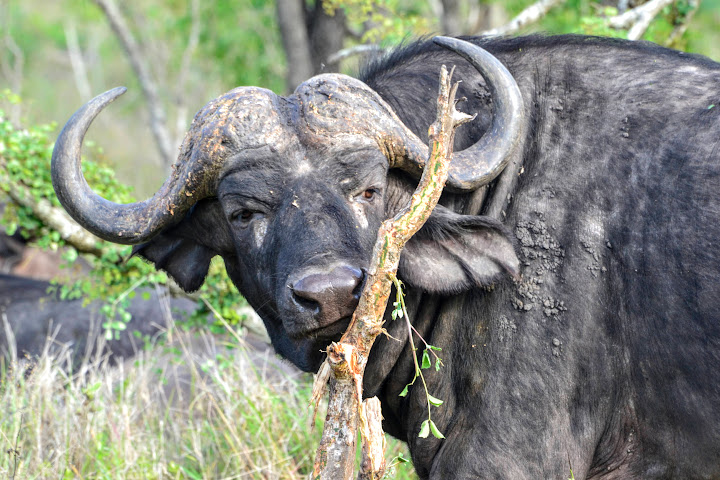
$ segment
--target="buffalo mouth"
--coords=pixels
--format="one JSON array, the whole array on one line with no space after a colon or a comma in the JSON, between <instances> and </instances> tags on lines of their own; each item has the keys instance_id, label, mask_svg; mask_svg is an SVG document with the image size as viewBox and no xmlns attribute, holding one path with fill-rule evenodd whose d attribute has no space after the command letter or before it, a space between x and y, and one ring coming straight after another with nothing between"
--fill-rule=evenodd
<instances>
[{"instance_id":1,"label":"buffalo mouth","mask_svg":"<svg viewBox=\"0 0 720 480\"><path fill-rule=\"evenodd\" d=\"M294 339L313 339L313 340L330 342L339 340L342 335L347 329L353 316L346 316L319 327L314 326L307 328L296 328L288 331L289 336Z\"/></svg>"}]
</instances>

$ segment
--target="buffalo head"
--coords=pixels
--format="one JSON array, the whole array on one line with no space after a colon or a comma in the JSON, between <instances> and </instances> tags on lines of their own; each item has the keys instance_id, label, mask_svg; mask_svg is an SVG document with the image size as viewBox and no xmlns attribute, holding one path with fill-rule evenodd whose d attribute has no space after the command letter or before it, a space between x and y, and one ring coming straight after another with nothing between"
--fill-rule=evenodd
<instances>
[{"instance_id":1,"label":"buffalo head","mask_svg":"<svg viewBox=\"0 0 720 480\"><path fill-rule=\"evenodd\" d=\"M212 257L221 255L232 280L263 319L276 350L305 370L315 369L328 342L342 334L355 308L380 223L400 208L414 188L412 177L420 174L429 148L401 122L385 101L364 83L344 75L330 74L312 77L286 98L260 88L240 87L210 102L196 115L169 178L151 200L125 205L111 203L93 193L82 176L79 155L85 132L96 115L125 90L116 88L90 101L67 122L54 148L52 170L54 187L63 206L81 225L100 237L113 242L137 245L135 251L167 272L188 292L200 288ZM518 263L512 243L500 223L485 217L459 215L439 206L423 229L407 244L398 273L410 286L447 294L490 282L504 272L517 273ZM454 155L448 187L457 191L471 191L491 181L505 166L518 141L522 113L520 92L510 74L494 57L478 47L459 40L439 38L435 41L465 57L486 78L495 109L491 129L477 144Z\"/></svg>"}]
</instances>

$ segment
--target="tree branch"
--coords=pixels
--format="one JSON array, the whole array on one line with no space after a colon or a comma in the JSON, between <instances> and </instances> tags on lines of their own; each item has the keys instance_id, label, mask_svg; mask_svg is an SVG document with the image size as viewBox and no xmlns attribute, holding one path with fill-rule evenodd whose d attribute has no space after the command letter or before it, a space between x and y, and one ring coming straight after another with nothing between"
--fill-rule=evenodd
<instances>
[{"instance_id":1,"label":"tree branch","mask_svg":"<svg viewBox=\"0 0 720 480\"><path fill-rule=\"evenodd\" d=\"M382 429L382 422L381 405L378 397L372 397L364 400L361 407L360 417L361 421L361 430L363 434L362 459L358 476L358 480L380 480L386 469L386 464L384 455L386 444L384 433Z\"/></svg>"},{"instance_id":2,"label":"tree branch","mask_svg":"<svg viewBox=\"0 0 720 480\"><path fill-rule=\"evenodd\" d=\"M200 21L199 0L190 0L190 9L191 23L190 32L187 45L183 52L181 59L180 70L177 76L178 80L175 90L175 102L177 109L175 135L174 145L180 145L187 129L187 96L185 90L190 69L192 57L199 43L200 29Z\"/></svg>"},{"instance_id":3,"label":"tree branch","mask_svg":"<svg viewBox=\"0 0 720 480\"><path fill-rule=\"evenodd\" d=\"M345 36L345 17L343 9L337 9L331 14L327 11L323 0L318 0L309 14L308 23L308 34L310 49L311 60L313 63L313 74L336 71L335 65L331 64L328 60L332 53L338 51L343 47Z\"/></svg>"},{"instance_id":4,"label":"tree branch","mask_svg":"<svg viewBox=\"0 0 720 480\"><path fill-rule=\"evenodd\" d=\"M63 23L67 49L73 72L77 89L82 99L91 99L92 93L85 63L82 51L79 45L76 26L72 20L67 20Z\"/></svg>"},{"instance_id":5,"label":"tree branch","mask_svg":"<svg viewBox=\"0 0 720 480\"><path fill-rule=\"evenodd\" d=\"M143 94L147 102L150 116L150 126L159 152L164 165L169 167L175 160L169 134L166 125L166 115L159 98L158 90L151 76L148 64L117 6L113 0L93 0L101 9L104 13L123 48L139 81Z\"/></svg>"},{"instance_id":6,"label":"tree branch","mask_svg":"<svg viewBox=\"0 0 720 480\"><path fill-rule=\"evenodd\" d=\"M686 31L688 26L695 14L698 10L701 2L701 0L689 0L688 4L690 8L690 11L686 13L685 17L681 23L675 27L669 36L665 43L665 45L669 47L673 47L680 39Z\"/></svg>"},{"instance_id":7,"label":"tree branch","mask_svg":"<svg viewBox=\"0 0 720 480\"><path fill-rule=\"evenodd\" d=\"M508 23L503 26L481 32L481 35L488 36L498 36L514 34L527 25L537 22L545 16L552 8L565 2L565 0L540 0L526 8Z\"/></svg>"},{"instance_id":8,"label":"tree branch","mask_svg":"<svg viewBox=\"0 0 720 480\"><path fill-rule=\"evenodd\" d=\"M431 213L438 201L447 178L455 128L475 117L455 111L457 84L451 87L450 76L444 66L441 71L437 119L429 128L429 142L432 146L429 158L418 186L408 205L393 218L387 220L381 225L375 245L366 283L350 324L340 341L329 346L327 361L333 373L329 382L330 400L323 434L314 465L313 478L338 480L351 478L355 455L355 441L359 416L361 422L364 442L369 444L366 450L376 452L378 439L367 441L378 432L377 419L371 422L361 405L363 376L370 349L375 339L383 330L383 318L402 249L407 241L419 230ZM373 467L384 469L384 462L375 462L369 455L367 465L361 473L361 478L382 478L383 471L372 471ZM324 363L314 385L314 392L322 391L326 368Z\"/></svg>"},{"instance_id":9,"label":"tree branch","mask_svg":"<svg viewBox=\"0 0 720 480\"><path fill-rule=\"evenodd\" d=\"M651 22L660 12L665 7L674 3L674 0L652 0L648 2L625 12L623 14L612 17L608 20L608 24L611 28L620 29L629 29L627 38L631 40L636 40L642 37Z\"/></svg>"},{"instance_id":10,"label":"tree branch","mask_svg":"<svg viewBox=\"0 0 720 480\"><path fill-rule=\"evenodd\" d=\"M6 172L5 158L0 157L0 185L5 185L4 189L12 201L18 205L27 208L47 226L57 231L66 242L76 248L79 252L93 254L100 257L103 250L97 246L103 241L88 232L71 218L63 209L52 205L49 200L42 198L37 200L33 195L29 187L17 182L11 182Z\"/></svg>"},{"instance_id":11,"label":"tree branch","mask_svg":"<svg viewBox=\"0 0 720 480\"><path fill-rule=\"evenodd\" d=\"M442 7L441 26L445 35L454 36L462 34L462 24L460 12L460 0L441 0Z\"/></svg>"},{"instance_id":12,"label":"tree branch","mask_svg":"<svg viewBox=\"0 0 720 480\"><path fill-rule=\"evenodd\" d=\"M381 53L385 50L375 44L362 44L351 47L342 49L333 54L328 57L327 62L328 65L334 65L347 58L358 55L366 55L376 53Z\"/></svg>"}]
</instances>

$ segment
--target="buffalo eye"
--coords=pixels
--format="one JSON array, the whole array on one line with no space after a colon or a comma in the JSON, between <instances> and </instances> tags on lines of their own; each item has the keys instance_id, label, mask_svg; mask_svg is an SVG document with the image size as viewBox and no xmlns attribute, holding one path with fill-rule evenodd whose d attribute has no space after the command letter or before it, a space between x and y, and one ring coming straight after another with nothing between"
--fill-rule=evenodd
<instances>
[{"instance_id":1,"label":"buffalo eye","mask_svg":"<svg viewBox=\"0 0 720 480\"><path fill-rule=\"evenodd\" d=\"M374 188L369 188L365 190L359 195L359 200L366 202L371 202L375 199L379 192L378 189Z\"/></svg>"},{"instance_id":2,"label":"buffalo eye","mask_svg":"<svg viewBox=\"0 0 720 480\"><path fill-rule=\"evenodd\" d=\"M247 209L240 209L232 213L230 217L231 221L239 221L242 225L246 225L258 215L259 215L259 212Z\"/></svg>"}]
</instances>

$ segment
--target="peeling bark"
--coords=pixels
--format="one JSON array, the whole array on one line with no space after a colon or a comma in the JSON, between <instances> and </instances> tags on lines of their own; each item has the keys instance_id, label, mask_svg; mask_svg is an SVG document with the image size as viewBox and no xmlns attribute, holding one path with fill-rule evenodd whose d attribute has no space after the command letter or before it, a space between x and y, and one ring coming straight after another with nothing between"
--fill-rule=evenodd
<instances>
[{"instance_id":1,"label":"peeling bark","mask_svg":"<svg viewBox=\"0 0 720 480\"><path fill-rule=\"evenodd\" d=\"M379 229L365 287L348 329L338 343L332 343L328 348L327 363L332 371L329 382L330 399L323 435L317 452L313 474L314 479L350 479L353 472L358 422L362 427L364 450L368 452L364 460L359 479L383 478L385 462L378 460L378 444L381 450L384 442L379 413L368 419L367 408L361 405L363 376L369 353L375 339L383 330L383 317L391 291L392 281L396 273L402 249L407 241L420 229L438 202L448 176L455 128L475 117L455 111L457 85L451 86L451 76L443 65L441 72L438 99L437 120L429 127L430 154L419 184L410 201L394 218L386 220ZM324 363L316 380L314 399L318 399L324 387L327 368ZM371 405L380 401L371 399Z\"/></svg>"}]
</instances>

